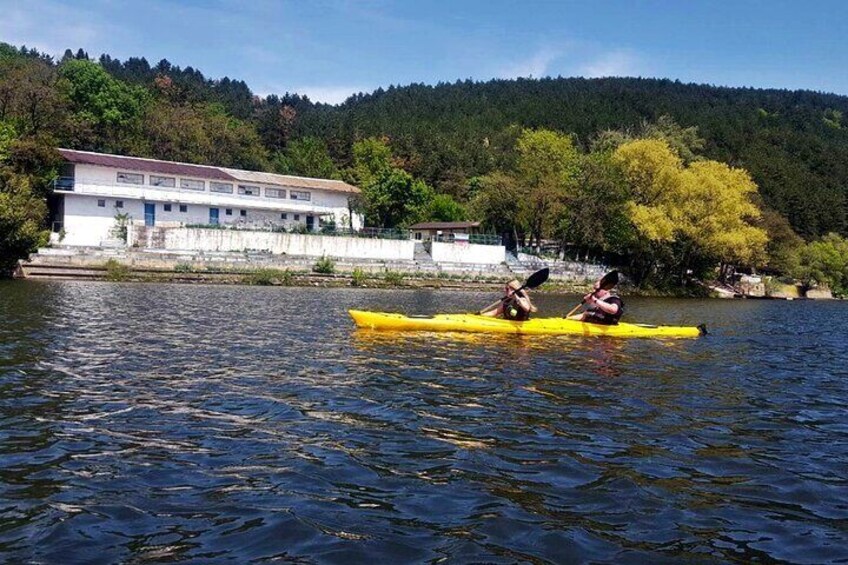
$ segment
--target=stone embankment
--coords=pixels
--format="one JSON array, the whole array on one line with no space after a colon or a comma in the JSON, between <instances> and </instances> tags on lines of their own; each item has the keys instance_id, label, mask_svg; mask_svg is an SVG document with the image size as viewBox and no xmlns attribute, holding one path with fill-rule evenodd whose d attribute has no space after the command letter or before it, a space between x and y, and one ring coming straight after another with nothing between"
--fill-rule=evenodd
<instances>
[{"instance_id":1,"label":"stone embankment","mask_svg":"<svg viewBox=\"0 0 848 565\"><path fill-rule=\"evenodd\" d=\"M253 252L178 251L154 249L54 247L42 249L20 264L18 275L25 278L40 279L64 279L166 281L198 283L261 284L340 286L396 286L454 288L492 288L511 278L523 279L535 270L546 266L551 269L549 286L567 290L583 288L606 271L602 266L559 261L552 262L511 260L500 264L450 263L422 259L393 261L366 259L320 258Z\"/></svg>"}]
</instances>

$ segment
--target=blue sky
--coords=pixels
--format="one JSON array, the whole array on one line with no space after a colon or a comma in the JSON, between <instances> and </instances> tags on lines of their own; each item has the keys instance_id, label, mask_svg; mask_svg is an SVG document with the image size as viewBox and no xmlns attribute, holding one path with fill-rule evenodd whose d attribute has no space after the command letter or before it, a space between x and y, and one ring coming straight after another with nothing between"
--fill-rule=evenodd
<instances>
[{"instance_id":1,"label":"blue sky","mask_svg":"<svg viewBox=\"0 0 848 565\"><path fill-rule=\"evenodd\" d=\"M0 41L37 48L53 55L81 47L95 58L104 52L121 59L143 55L153 64L165 57L174 65L198 67L208 78L241 78L258 94L298 92L320 101L338 103L351 93L397 84L527 76L628 76L661 77L708 84L818 90L848 95L848 1L585 1L378 1L328 0L274 1L188 0L184 2L100 0L0 0Z\"/></svg>"}]
</instances>

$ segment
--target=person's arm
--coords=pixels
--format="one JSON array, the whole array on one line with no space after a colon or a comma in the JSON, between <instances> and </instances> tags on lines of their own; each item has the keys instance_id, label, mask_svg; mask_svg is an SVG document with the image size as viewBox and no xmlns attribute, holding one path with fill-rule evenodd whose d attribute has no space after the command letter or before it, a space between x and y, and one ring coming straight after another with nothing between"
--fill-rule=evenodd
<instances>
[{"instance_id":1,"label":"person's arm","mask_svg":"<svg viewBox=\"0 0 848 565\"><path fill-rule=\"evenodd\" d=\"M609 303L592 295L591 295L587 302L594 305L600 310L608 314L613 315L617 314L619 310L619 306L614 303Z\"/></svg>"},{"instance_id":2,"label":"person's arm","mask_svg":"<svg viewBox=\"0 0 848 565\"><path fill-rule=\"evenodd\" d=\"M479 312L479 315L489 317L499 317L502 313L503 303L502 301L499 305L492 309L484 311Z\"/></svg>"},{"instance_id":3,"label":"person's arm","mask_svg":"<svg viewBox=\"0 0 848 565\"><path fill-rule=\"evenodd\" d=\"M533 307L528 295L527 295L526 291L521 291L514 294L517 302L521 308L528 312L532 312Z\"/></svg>"}]
</instances>

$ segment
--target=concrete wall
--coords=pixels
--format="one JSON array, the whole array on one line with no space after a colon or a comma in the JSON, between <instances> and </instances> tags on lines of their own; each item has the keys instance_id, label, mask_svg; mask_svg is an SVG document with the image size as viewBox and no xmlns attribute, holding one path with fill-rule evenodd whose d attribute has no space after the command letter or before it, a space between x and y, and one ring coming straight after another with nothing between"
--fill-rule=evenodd
<instances>
[{"instance_id":1,"label":"concrete wall","mask_svg":"<svg viewBox=\"0 0 848 565\"><path fill-rule=\"evenodd\" d=\"M103 198L75 195L65 195L63 225L66 235L60 243L64 245L87 246L100 246L102 241L110 239L110 232L116 226L115 215L119 213L127 213L133 219L143 218L143 203L139 200ZM123 200L124 207L119 209L115 207L117 200ZM105 200L105 207L98 207L98 200Z\"/></svg>"},{"instance_id":2,"label":"concrete wall","mask_svg":"<svg viewBox=\"0 0 848 565\"><path fill-rule=\"evenodd\" d=\"M446 243L433 241L429 245L431 246L430 250L433 260L437 262L458 263L499 264L506 260L506 251L504 246L469 244Z\"/></svg>"},{"instance_id":3,"label":"concrete wall","mask_svg":"<svg viewBox=\"0 0 848 565\"><path fill-rule=\"evenodd\" d=\"M271 253L320 257L325 255L330 257L387 260L412 260L414 255L414 242L410 240L396 240L308 235L266 232L206 229L198 228L177 228L167 230L165 237L165 249L172 250L223 251L265 250Z\"/></svg>"},{"instance_id":4,"label":"concrete wall","mask_svg":"<svg viewBox=\"0 0 848 565\"><path fill-rule=\"evenodd\" d=\"M144 222L144 201L136 199L100 196L88 196L76 194L64 194L65 204L63 222L66 237L60 242L65 245L98 246L105 240L110 239L110 232L115 225L115 215L119 213L128 213L130 221ZM291 229L299 225L306 225L306 217L313 214L252 209L241 207L221 207L190 203L186 204L186 212L180 212L180 203L170 203L171 211L165 211L166 202L146 202L155 206L155 225L160 226L173 226L183 224L209 224L209 209L215 207L219 208L219 224L245 223L262 226L270 224ZM319 229L319 217L314 215L314 231ZM123 202L123 208L115 208L118 201ZM105 207L98 207L99 200L105 201ZM245 210L245 215L241 216L241 210ZM229 208L231 215L225 214ZM286 214L286 219L282 219L282 214Z\"/></svg>"}]
</instances>

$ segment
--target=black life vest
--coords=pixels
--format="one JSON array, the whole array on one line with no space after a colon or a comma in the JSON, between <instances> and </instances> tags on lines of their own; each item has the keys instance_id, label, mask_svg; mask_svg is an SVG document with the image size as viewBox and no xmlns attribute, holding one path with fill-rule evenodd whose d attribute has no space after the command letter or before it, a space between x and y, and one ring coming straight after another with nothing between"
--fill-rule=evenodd
<instances>
[{"instance_id":1,"label":"black life vest","mask_svg":"<svg viewBox=\"0 0 848 565\"><path fill-rule=\"evenodd\" d=\"M624 304L619 296L611 295L602 300L609 304L614 304L618 306L618 311L614 314L610 314L593 305L587 307L587 316L584 317L584 321L587 322L608 325L617 325L624 312Z\"/></svg>"},{"instance_id":2,"label":"black life vest","mask_svg":"<svg viewBox=\"0 0 848 565\"><path fill-rule=\"evenodd\" d=\"M517 298L513 296L505 301L503 307L503 317L508 320L519 321L525 321L529 319L529 311L525 310L520 304Z\"/></svg>"}]
</instances>

